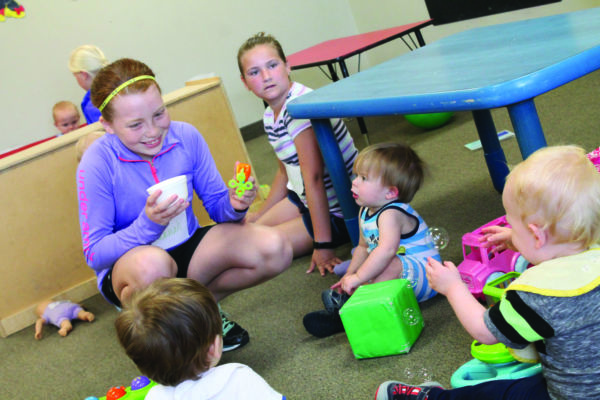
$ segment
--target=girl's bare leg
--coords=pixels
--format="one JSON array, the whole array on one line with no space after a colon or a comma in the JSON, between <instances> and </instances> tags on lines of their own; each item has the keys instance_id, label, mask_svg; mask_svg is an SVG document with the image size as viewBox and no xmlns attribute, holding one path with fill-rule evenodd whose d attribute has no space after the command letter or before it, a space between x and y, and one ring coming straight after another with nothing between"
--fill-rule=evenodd
<instances>
[{"instance_id":1,"label":"girl's bare leg","mask_svg":"<svg viewBox=\"0 0 600 400\"><path fill-rule=\"evenodd\" d=\"M293 256L297 257L305 255L312 251L312 239L305 226L298 208L286 198L276 204L255 222L259 224L273 227L285 235L291 243L293 251Z\"/></svg>"},{"instance_id":2,"label":"girl's bare leg","mask_svg":"<svg viewBox=\"0 0 600 400\"><path fill-rule=\"evenodd\" d=\"M290 266L292 258L292 247L287 237L275 229L257 224L242 224L224 223L215 226L209 230L198 246L192 257L188 270L188 277L197 280L205 285L219 301L228 295L237 291L257 285L279 274Z\"/></svg>"},{"instance_id":3,"label":"girl's bare leg","mask_svg":"<svg viewBox=\"0 0 600 400\"><path fill-rule=\"evenodd\" d=\"M164 250L155 246L138 246L125 253L115 264L113 268L112 277L113 288L117 297L122 301L127 300L135 291L145 288L150 285L155 279L166 277L175 277L177 272L177 265L170 255Z\"/></svg>"}]
</instances>

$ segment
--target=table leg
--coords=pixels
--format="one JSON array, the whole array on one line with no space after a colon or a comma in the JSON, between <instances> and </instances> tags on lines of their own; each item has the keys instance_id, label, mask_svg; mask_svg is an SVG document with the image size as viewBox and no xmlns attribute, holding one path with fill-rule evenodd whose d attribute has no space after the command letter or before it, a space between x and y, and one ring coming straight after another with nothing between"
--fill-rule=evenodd
<instances>
[{"instance_id":1,"label":"table leg","mask_svg":"<svg viewBox=\"0 0 600 400\"><path fill-rule=\"evenodd\" d=\"M357 117L357 122L359 126L361 132L364 136L367 145L370 145L370 141L368 136L368 132L364 119L361 117ZM338 62L340 66L340 69L344 78L347 78L349 75L347 67L344 60L342 59L341 58Z\"/></svg>"},{"instance_id":2,"label":"table leg","mask_svg":"<svg viewBox=\"0 0 600 400\"><path fill-rule=\"evenodd\" d=\"M334 136L330 121L327 119L316 119L311 121L313 129L326 165L328 170L341 207L344 218L353 246L357 246L359 237L358 224L358 207L351 194L351 184L339 146Z\"/></svg>"},{"instance_id":3,"label":"table leg","mask_svg":"<svg viewBox=\"0 0 600 400\"><path fill-rule=\"evenodd\" d=\"M540 148L547 146L545 138L533 99L511 105L507 107L523 159L525 159L532 153Z\"/></svg>"},{"instance_id":4,"label":"table leg","mask_svg":"<svg viewBox=\"0 0 600 400\"><path fill-rule=\"evenodd\" d=\"M415 31L415 35L419 44L420 47L422 47L426 45L425 41L419 28Z\"/></svg>"},{"instance_id":5,"label":"table leg","mask_svg":"<svg viewBox=\"0 0 600 400\"><path fill-rule=\"evenodd\" d=\"M331 63L328 63L327 66L330 73L331 78L334 82L338 80L339 80L339 78L335 69Z\"/></svg>"},{"instance_id":6,"label":"table leg","mask_svg":"<svg viewBox=\"0 0 600 400\"><path fill-rule=\"evenodd\" d=\"M509 171L505 155L499 141L494 123L491 114L490 110L474 110L472 112L477 130L479 135L487 166L495 189L500 193L502 193L506 177Z\"/></svg>"}]
</instances>

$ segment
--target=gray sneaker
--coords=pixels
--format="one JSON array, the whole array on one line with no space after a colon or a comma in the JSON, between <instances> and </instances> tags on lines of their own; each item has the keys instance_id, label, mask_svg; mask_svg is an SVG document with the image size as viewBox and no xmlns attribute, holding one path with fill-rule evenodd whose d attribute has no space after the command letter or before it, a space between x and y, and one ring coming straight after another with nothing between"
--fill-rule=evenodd
<instances>
[{"instance_id":1,"label":"gray sneaker","mask_svg":"<svg viewBox=\"0 0 600 400\"><path fill-rule=\"evenodd\" d=\"M350 297L347 293L343 292L341 294L336 291L332 289L327 289L322 292L321 298L325 308L329 313L339 315L339 311L345 303Z\"/></svg>"}]
</instances>

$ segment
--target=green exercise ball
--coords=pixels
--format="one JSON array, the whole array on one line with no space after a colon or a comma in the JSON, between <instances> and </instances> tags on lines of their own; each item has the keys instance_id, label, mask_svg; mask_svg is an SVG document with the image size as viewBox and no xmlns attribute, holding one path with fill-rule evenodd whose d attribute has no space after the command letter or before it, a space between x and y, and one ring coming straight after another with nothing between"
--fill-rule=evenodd
<instances>
[{"instance_id":1,"label":"green exercise ball","mask_svg":"<svg viewBox=\"0 0 600 400\"><path fill-rule=\"evenodd\" d=\"M408 122L418 127L425 129L433 129L442 126L448 122L451 118L453 116L453 112L443 112L439 113L414 114L404 115L404 116Z\"/></svg>"}]
</instances>

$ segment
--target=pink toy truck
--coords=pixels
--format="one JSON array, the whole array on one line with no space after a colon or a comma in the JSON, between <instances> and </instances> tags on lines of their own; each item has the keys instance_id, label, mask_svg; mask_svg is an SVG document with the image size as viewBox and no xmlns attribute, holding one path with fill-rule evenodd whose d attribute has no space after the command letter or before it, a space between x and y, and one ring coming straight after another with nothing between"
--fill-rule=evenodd
<instances>
[{"instance_id":1,"label":"pink toy truck","mask_svg":"<svg viewBox=\"0 0 600 400\"><path fill-rule=\"evenodd\" d=\"M509 226L504 215L482 226L471 232L464 234L462 238L463 254L463 261L458 265L458 269L461 275L462 280L467 284L471 293L477 298L484 301L483 288L485 284L511 271L522 272L530 265L519 253L509 249L494 253L492 247L484 248L478 238L483 237L482 229L489 226Z\"/></svg>"}]
</instances>

